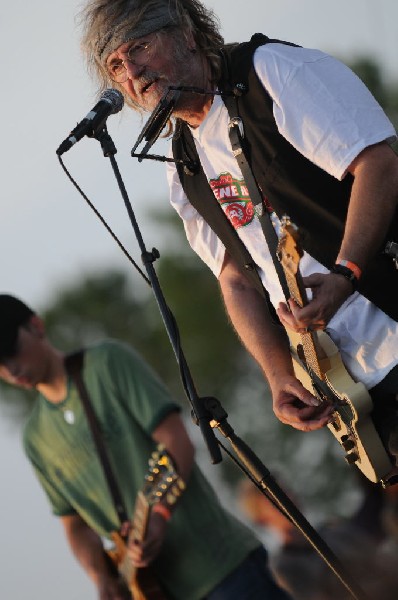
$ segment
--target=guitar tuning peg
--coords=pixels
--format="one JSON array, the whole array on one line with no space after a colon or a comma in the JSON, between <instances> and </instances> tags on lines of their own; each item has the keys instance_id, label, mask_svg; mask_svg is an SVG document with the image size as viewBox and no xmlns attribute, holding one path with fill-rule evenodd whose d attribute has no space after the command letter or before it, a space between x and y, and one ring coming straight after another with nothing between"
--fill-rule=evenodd
<instances>
[{"instance_id":1,"label":"guitar tuning peg","mask_svg":"<svg viewBox=\"0 0 398 600\"><path fill-rule=\"evenodd\" d=\"M170 506L171 505L175 504L177 499L173 493L171 492L169 492L166 497L167 498L167 502Z\"/></svg>"},{"instance_id":2,"label":"guitar tuning peg","mask_svg":"<svg viewBox=\"0 0 398 600\"><path fill-rule=\"evenodd\" d=\"M181 494L181 489L176 485L174 485L172 489L172 493L177 497L179 497Z\"/></svg>"},{"instance_id":3,"label":"guitar tuning peg","mask_svg":"<svg viewBox=\"0 0 398 600\"><path fill-rule=\"evenodd\" d=\"M176 482L181 491L184 491L186 487L186 485L182 478L180 477L178 477L177 482Z\"/></svg>"}]
</instances>

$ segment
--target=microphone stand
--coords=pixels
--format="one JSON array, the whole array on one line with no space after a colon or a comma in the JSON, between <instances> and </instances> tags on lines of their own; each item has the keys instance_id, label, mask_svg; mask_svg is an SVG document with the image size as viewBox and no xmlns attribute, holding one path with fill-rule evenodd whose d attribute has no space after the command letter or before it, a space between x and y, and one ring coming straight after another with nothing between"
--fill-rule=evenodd
<instances>
[{"instance_id":1,"label":"microphone stand","mask_svg":"<svg viewBox=\"0 0 398 600\"><path fill-rule=\"evenodd\" d=\"M222 461L220 447L221 443L213 432L215 428L229 441L238 460L234 459L243 472L247 475L263 494L270 498L286 517L290 519L329 567L355 600L369 600L363 591L346 570L330 548L280 487L270 472L246 443L236 434L227 420L227 413L215 397L199 397L180 343L178 328L173 316L167 305L154 268L154 262L161 256L155 247L151 252L147 250L142 236L115 158L116 148L105 126L93 136L100 142L105 157L109 158L129 217L141 252L141 256L172 347L179 367L185 391L191 406L191 412L194 422L199 426L214 465Z\"/></svg>"}]
</instances>

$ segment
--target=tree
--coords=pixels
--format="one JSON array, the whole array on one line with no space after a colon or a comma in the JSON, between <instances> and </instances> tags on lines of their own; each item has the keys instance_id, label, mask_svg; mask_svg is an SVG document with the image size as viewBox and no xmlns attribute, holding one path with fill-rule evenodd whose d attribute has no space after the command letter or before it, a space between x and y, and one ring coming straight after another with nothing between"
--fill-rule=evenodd
<instances>
[{"instance_id":1,"label":"tree","mask_svg":"<svg viewBox=\"0 0 398 600\"><path fill-rule=\"evenodd\" d=\"M273 416L269 391L258 368L242 347L227 320L215 279L197 257L188 249L179 220L170 216L170 210L167 215L156 214L157 222L162 221L162 232L169 231L169 235L161 241L166 249L155 266L168 305L175 318L181 337L181 343L199 396L216 396L229 414L228 420L238 434L248 443L271 470L280 473L295 493L314 509L321 505L324 510L340 512L349 511L352 503L349 499L355 489L355 470L345 465L340 448L329 432L322 431L304 434L283 425ZM107 271L89 275L57 292L55 299L43 313L50 339L58 346L68 351L106 337L115 337L133 344L156 370L188 413L189 408L181 383L179 368L153 295L149 287L143 291L125 272ZM388 109L391 118L398 116L398 94L396 89L384 83L380 70L370 59L362 59L351 66L364 80L382 104ZM2 384L0 398L4 404L25 409L32 403L32 397ZM222 466L223 477L232 485L241 475L230 460L224 460ZM201 437L194 427L193 432L197 445L201 446ZM209 463L206 451L201 451L204 463Z\"/></svg>"},{"instance_id":2,"label":"tree","mask_svg":"<svg viewBox=\"0 0 398 600\"><path fill-rule=\"evenodd\" d=\"M341 512L338 505L352 487L346 483L354 477L344 462L337 444L327 431L304 434L281 424L272 413L270 394L263 377L255 363L243 348L227 319L215 278L186 245L179 221L168 215L161 229L168 232L172 243L165 239L162 243L167 249L156 267L166 301L174 315L180 334L182 347L199 396L212 396L217 398L228 413L228 421L235 431L258 455L272 472L278 472L294 492L307 504ZM189 424L189 404L184 394L177 363L153 294L149 287L143 292L139 290L135 280L120 271L108 271L89 275L57 292L55 299L43 313L48 335L54 344L67 352L106 337L114 337L130 343L138 349L159 374L182 405ZM229 459L224 459L218 473L232 487L243 475ZM199 451L202 467L209 473L210 468L209 457L197 428L192 426L190 430ZM14 403L16 391L10 390L1 397L10 400L10 392ZM32 395L24 396L24 406L32 401Z\"/></svg>"}]
</instances>

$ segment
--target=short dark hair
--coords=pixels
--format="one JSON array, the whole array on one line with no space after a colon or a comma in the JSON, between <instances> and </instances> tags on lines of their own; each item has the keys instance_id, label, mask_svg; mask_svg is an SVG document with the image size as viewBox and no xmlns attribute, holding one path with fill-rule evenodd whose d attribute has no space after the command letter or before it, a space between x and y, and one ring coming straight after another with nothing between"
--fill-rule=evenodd
<instances>
[{"instance_id":1,"label":"short dark hair","mask_svg":"<svg viewBox=\"0 0 398 600\"><path fill-rule=\"evenodd\" d=\"M0 362L14 355L16 351L18 332L20 327L26 325L35 312L23 302L14 296L7 294L0 294Z\"/></svg>"}]
</instances>

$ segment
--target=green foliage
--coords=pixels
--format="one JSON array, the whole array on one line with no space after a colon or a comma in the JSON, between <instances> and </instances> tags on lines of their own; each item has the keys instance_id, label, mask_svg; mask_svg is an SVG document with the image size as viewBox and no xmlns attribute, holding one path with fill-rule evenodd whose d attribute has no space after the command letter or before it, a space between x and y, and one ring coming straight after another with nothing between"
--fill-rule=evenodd
<instances>
[{"instance_id":1,"label":"green foliage","mask_svg":"<svg viewBox=\"0 0 398 600\"><path fill-rule=\"evenodd\" d=\"M215 278L196 256L190 251L183 237L181 225L177 218L169 214L163 221L162 231L168 231L172 244L166 239L161 241L167 250L155 265L166 302L178 325L181 344L198 396L216 396L228 414L228 422L239 436L251 447L271 470L278 472L305 503L321 502L325 506L326 499L342 499L343 479L346 475L342 458L333 456L333 445L326 431L317 436L305 435L279 423L273 414L268 389L259 369L243 348L227 319ZM66 352L107 337L114 337L125 341L136 347L160 375L188 414L190 406L184 393L177 362L153 293L149 286L143 294L136 277L116 270L91 274L57 292L54 300L43 313L48 337L55 346ZM7 404L27 408L35 396L6 387L0 397ZM243 474L226 456L219 471L227 485L233 487ZM329 462L334 476L322 480L322 486L314 471L320 469L320 460ZM208 453L202 449L202 466L208 473L211 468ZM191 426L197 446L204 445L198 430ZM298 470L301 477L294 476Z\"/></svg>"},{"instance_id":2,"label":"green foliage","mask_svg":"<svg viewBox=\"0 0 398 600\"><path fill-rule=\"evenodd\" d=\"M372 59L368 57L362 57L350 63L350 67L366 85L375 97L378 102L383 106L386 107L387 103L388 95L387 89L384 83L382 73L377 63Z\"/></svg>"}]
</instances>

